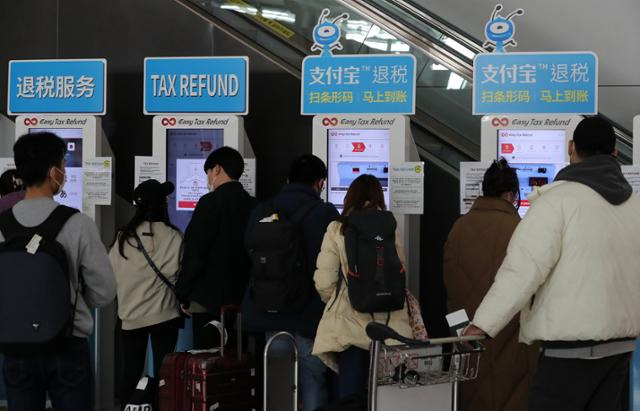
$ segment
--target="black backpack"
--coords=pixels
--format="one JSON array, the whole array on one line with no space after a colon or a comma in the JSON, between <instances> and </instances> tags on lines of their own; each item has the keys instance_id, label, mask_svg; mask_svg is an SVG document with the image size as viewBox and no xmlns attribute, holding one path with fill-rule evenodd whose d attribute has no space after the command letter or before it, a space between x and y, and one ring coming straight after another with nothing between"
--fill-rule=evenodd
<instances>
[{"instance_id":1,"label":"black backpack","mask_svg":"<svg viewBox=\"0 0 640 411\"><path fill-rule=\"evenodd\" d=\"M50 345L69 335L72 331L79 286L76 291L76 301L71 302L71 289L68 264L65 249L56 239L63 226L79 210L59 205L41 225L34 227L24 227L17 222L12 210L8 210L0 215L0 230L5 240L0 246L0 325L0 347L5 351L27 346L33 348Z\"/></svg>"},{"instance_id":2,"label":"black backpack","mask_svg":"<svg viewBox=\"0 0 640 411\"><path fill-rule=\"evenodd\" d=\"M303 226L303 221L310 211L322 202L319 200L314 200L304 205L290 216L275 209L272 204L269 208L270 212L264 218L268 219L277 213L278 219L268 222L264 221L256 223L248 230L245 240L245 244L252 264L250 286L250 296L259 308L270 313L292 313L301 311L306 305L312 285L312 275L309 271L308 256L306 256Z\"/></svg>"},{"instance_id":3,"label":"black backpack","mask_svg":"<svg viewBox=\"0 0 640 411\"><path fill-rule=\"evenodd\" d=\"M352 212L348 218L348 223L344 232L346 253L348 262L347 287L350 301L353 308L361 313L389 312L403 309L405 301L405 271L397 252L395 235L397 224L393 214L387 211L365 209ZM343 281L341 274L339 285Z\"/></svg>"}]
</instances>

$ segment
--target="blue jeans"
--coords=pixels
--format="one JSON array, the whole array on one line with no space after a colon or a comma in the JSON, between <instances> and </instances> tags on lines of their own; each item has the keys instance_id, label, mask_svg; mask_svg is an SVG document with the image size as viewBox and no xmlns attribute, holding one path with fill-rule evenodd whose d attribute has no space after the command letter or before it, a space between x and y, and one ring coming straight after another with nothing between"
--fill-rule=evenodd
<instances>
[{"instance_id":1,"label":"blue jeans","mask_svg":"<svg viewBox=\"0 0 640 411\"><path fill-rule=\"evenodd\" d=\"M314 341L297 333L293 333L298 347L299 365L299 386L303 409L305 411L314 411L328 404L328 398L326 376L327 369L323 362L317 357L311 354L312 352ZM290 341L284 338L279 338L272 343L269 354L286 354L292 351ZM267 340L277 332L269 332L265 334Z\"/></svg>"},{"instance_id":2,"label":"blue jeans","mask_svg":"<svg viewBox=\"0 0 640 411\"><path fill-rule=\"evenodd\" d=\"M11 411L43 411L45 407L46 395L49 394L54 411L89 411L93 409L93 391L89 349L87 339L74 338L67 342L61 349L51 353L31 353L27 355L5 355L3 367L3 372L7 393L8 406Z\"/></svg>"},{"instance_id":3,"label":"blue jeans","mask_svg":"<svg viewBox=\"0 0 640 411\"><path fill-rule=\"evenodd\" d=\"M369 373L369 351L361 349L352 345L345 351L338 353L338 365L339 369L338 378L338 392L339 398L343 398L364 392L367 386Z\"/></svg>"}]
</instances>

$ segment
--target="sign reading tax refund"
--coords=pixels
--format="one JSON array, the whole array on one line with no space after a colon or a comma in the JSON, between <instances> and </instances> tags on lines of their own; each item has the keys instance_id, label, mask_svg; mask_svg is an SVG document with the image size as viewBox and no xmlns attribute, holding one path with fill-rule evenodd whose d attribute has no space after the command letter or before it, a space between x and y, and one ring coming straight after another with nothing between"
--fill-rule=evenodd
<instances>
[{"instance_id":1,"label":"sign reading tax refund","mask_svg":"<svg viewBox=\"0 0 640 411\"><path fill-rule=\"evenodd\" d=\"M598 58L593 52L568 52L566 53L507 53L477 54L474 60L473 91L473 114L495 114L550 113L577 114L597 114L598 90Z\"/></svg>"},{"instance_id":2,"label":"sign reading tax refund","mask_svg":"<svg viewBox=\"0 0 640 411\"><path fill-rule=\"evenodd\" d=\"M205 113L248 114L248 57L187 57L185 58L145 58L144 71L144 114Z\"/></svg>"},{"instance_id":3,"label":"sign reading tax refund","mask_svg":"<svg viewBox=\"0 0 640 411\"><path fill-rule=\"evenodd\" d=\"M103 59L82 59L80 60L13 60L9 62L8 114L15 115L34 113L59 114L90 114L103 115L106 111L106 77L107 61Z\"/></svg>"}]
</instances>

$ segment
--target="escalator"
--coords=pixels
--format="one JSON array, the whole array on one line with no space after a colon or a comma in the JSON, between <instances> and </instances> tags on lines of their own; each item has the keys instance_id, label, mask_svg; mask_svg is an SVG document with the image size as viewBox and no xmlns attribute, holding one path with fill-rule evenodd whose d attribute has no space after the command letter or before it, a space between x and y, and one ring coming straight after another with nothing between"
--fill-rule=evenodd
<instances>
[{"instance_id":1,"label":"escalator","mask_svg":"<svg viewBox=\"0 0 640 411\"><path fill-rule=\"evenodd\" d=\"M473 56L483 52L480 42L407 0L246 0L175 0L240 40L275 63L290 74L299 78L304 57L311 53L311 33L322 10L328 7L335 15L345 12L350 14L349 20L341 23L344 49L341 54L410 53L416 57L416 114L411 118L414 135L421 156L457 177L460 161L478 160L480 156L480 116L472 116L472 86ZM617 126L619 161L630 165L632 154L630 132Z\"/></svg>"}]
</instances>

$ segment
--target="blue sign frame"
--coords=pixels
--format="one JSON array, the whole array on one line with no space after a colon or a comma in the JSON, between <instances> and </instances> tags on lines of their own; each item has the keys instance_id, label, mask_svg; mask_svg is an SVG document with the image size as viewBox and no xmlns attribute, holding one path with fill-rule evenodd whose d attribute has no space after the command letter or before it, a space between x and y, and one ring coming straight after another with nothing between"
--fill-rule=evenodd
<instances>
[{"instance_id":1,"label":"blue sign frame","mask_svg":"<svg viewBox=\"0 0 640 411\"><path fill-rule=\"evenodd\" d=\"M525 114L529 113L552 114L598 114L598 57L592 52L540 53L536 52L528 53L492 53L478 54L474 59L473 88L473 114L479 115L490 114Z\"/></svg>"},{"instance_id":2,"label":"blue sign frame","mask_svg":"<svg viewBox=\"0 0 640 411\"><path fill-rule=\"evenodd\" d=\"M191 114L226 114L247 115L249 108L249 60L247 56L231 57L222 57L205 56L201 57L147 57L144 61L144 72L143 113L150 115Z\"/></svg>"},{"instance_id":3,"label":"blue sign frame","mask_svg":"<svg viewBox=\"0 0 640 411\"><path fill-rule=\"evenodd\" d=\"M369 113L392 114L415 114L416 64L415 56L408 54L341 55L325 54L308 56L303 60L302 75L301 111L302 115L328 114L362 114Z\"/></svg>"},{"instance_id":4,"label":"blue sign frame","mask_svg":"<svg viewBox=\"0 0 640 411\"><path fill-rule=\"evenodd\" d=\"M13 60L9 61L7 112L11 115L29 114L33 113L44 114L85 114L104 115L106 111L106 81L107 63L106 59L50 59L46 60Z\"/></svg>"}]
</instances>

